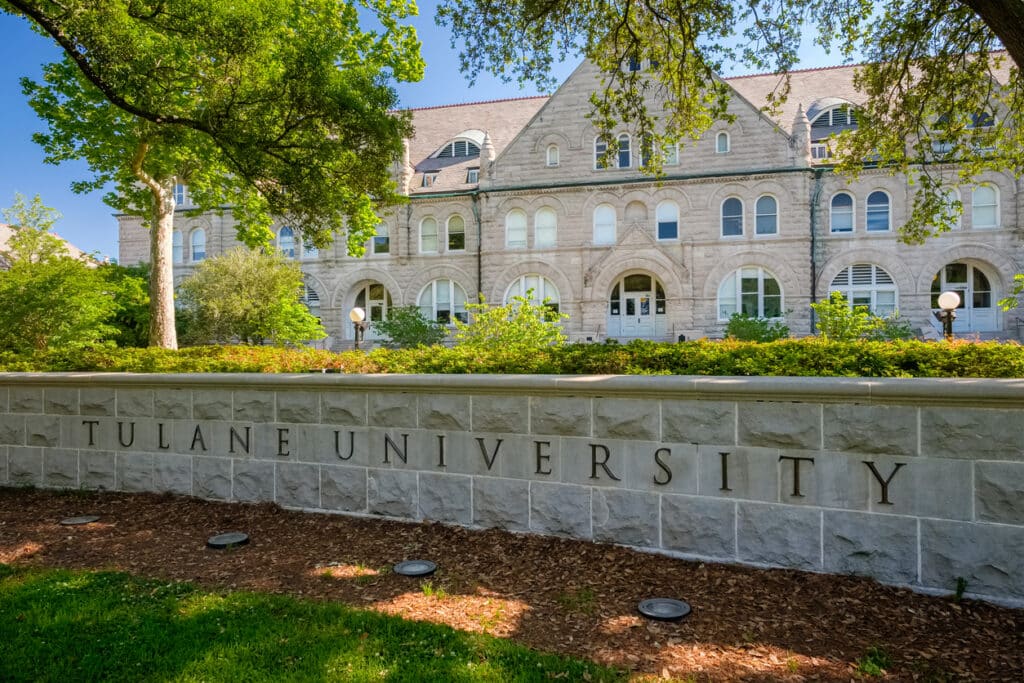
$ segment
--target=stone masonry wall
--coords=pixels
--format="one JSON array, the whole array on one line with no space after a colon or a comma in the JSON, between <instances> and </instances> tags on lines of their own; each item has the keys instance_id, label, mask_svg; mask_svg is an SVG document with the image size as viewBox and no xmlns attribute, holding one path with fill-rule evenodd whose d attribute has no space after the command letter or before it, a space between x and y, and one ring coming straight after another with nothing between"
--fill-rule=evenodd
<instances>
[{"instance_id":1,"label":"stone masonry wall","mask_svg":"<svg viewBox=\"0 0 1024 683\"><path fill-rule=\"evenodd\" d=\"M571 536L706 560L863 575L924 590L952 590L963 576L969 594L1000 601L1024 603L1024 380L865 380L779 378L247 375L0 374L0 485L166 492L230 501L272 501L295 508Z\"/></svg>"}]
</instances>

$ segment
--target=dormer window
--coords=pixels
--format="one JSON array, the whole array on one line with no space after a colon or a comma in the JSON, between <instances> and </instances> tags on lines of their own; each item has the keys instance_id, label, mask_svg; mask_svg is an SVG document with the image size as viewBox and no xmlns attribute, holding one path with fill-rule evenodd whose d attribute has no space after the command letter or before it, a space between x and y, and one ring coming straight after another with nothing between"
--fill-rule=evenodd
<instances>
[{"instance_id":1,"label":"dormer window","mask_svg":"<svg viewBox=\"0 0 1024 683\"><path fill-rule=\"evenodd\" d=\"M811 123L812 160L825 160L831 158L832 152L827 141L830 136L837 135L846 130L852 130L857 128L857 111L848 101L837 98L827 98L814 103L806 113Z\"/></svg>"},{"instance_id":2,"label":"dormer window","mask_svg":"<svg viewBox=\"0 0 1024 683\"><path fill-rule=\"evenodd\" d=\"M474 184L479 182L479 167L467 169L466 184Z\"/></svg>"},{"instance_id":3,"label":"dormer window","mask_svg":"<svg viewBox=\"0 0 1024 683\"><path fill-rule=\"evenodd\" d=\"M450 158L480 156L480 147L474 142L467 140L456 140L445 145L436 158Z\"/></svg>"},{"instance_id":4,"label":"dormer window","mask_svg":"<svg viewBox=\"0 0 1024 683\"><path fill-rule=\"evenodd\" d=\"M424 173L422 178L422 182L421 186L425 188L432 187L435 183L438 177L439 173L435 172L429 173Z\"/></svg>"}]
</instances>

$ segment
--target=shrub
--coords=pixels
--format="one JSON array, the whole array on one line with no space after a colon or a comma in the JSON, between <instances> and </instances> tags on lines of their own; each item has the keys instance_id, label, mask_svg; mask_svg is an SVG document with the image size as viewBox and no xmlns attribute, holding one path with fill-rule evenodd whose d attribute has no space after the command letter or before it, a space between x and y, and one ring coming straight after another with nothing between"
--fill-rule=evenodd
<instances>
[{"instance_id":1,"label":"shrub","mask_svg":"<svg viewBox=\"0 0 1024 683\"><path fill-rule=\"evenodd\" d=\"M470 316L470 322L466 324L456 318L454 339L458 345L469 349L488 350L513 355L540 351L552 346L563 344L566 338L559 323L568 318L567 314L559 313L550 307L547 301L536 304L531 301L532 289L523 296L514 296L511 302L503 306L489 306L481 295L480 303L466 305Z\"/></svg>"},{"instance_id":2,"label":"shrub","mask_svg":"<svg viewBox=\"0 0 1024 683\"><path fill-rule=\"evenodd\" d=\"M817 316L817 327L822 338L837 341L849 341L857 339L867 339L879 341L909 339L914 336L910 324L900 319L897 313L887 318L872 314L866 306L850 306L844 295L837 291L833 291L828 300L810 304Z\"/></svg>"},{"instance_id":3,"label":"shrub","mask_svg":"<svg viewBox=\"0 0 1024 683\"><path fill-rule=\"evenodd\" d=\"M782 322L759 318L740 313L733 313L727 325L725 331L727 337L741 341L768 342L789 337L790 329Z\"/></svg>"},{"instance_id":4,"label":"shrub","mask_svg":"<svg viewBox=\"0 0 1024 683\"><path fill-rule=\"evenodd\" d=\"M433 346L441 343L447 335L447 328L442 324L425 317L417 306L411 305L403 307L394 307L389 310L387 319L370 323L373 331L386 337L385 346L392 348L410 348L420 346Z\"/></svg>"}]
</instances>

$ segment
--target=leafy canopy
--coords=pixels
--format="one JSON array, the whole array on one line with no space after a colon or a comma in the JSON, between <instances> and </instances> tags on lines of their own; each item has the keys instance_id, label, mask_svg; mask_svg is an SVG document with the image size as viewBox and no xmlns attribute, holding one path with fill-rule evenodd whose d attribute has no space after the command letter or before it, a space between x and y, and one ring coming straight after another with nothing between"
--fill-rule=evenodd
<instances>
[{"instance_id":1,"label":"leafy canopy","mask_svg":"<svg viewBox=\"0 0 1024 683\"><path fill-rule=\"evenodd\" d=\"M30 263L37 263L69 255L65 242L51 232L53 225L63 216L56 210L44 205L38 193L28 204L24 195L15 192L14 201L11 207L1 210L5 220L11 227L13 232L6 245L7 250L0 250L0 262L12 263L22 261Z\"/></svg>"}]
</instances>

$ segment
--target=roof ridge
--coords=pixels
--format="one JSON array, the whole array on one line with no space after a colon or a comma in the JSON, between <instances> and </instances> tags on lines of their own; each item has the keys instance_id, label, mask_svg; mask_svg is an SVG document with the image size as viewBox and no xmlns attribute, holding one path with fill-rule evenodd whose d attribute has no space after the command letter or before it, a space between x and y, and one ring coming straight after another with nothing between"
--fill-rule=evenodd
<instances>
[{"instance_id":1,"label":"roof ridge","mask_svg":"<svg viewBox=\"0 0 1024 683\"><path fill-rule=\"evenodd\" d=\"M865 62L858 62L856 63L817 67L811 67L804 69L792 69L787 72L780 71L764 72L725 77L723 80L729 81L750 78L776 75L781 77L787 74L805 73L853 68L863 66Z\"/></svg>"},{"instance_id":2,"label":"roof ridge","mask_svg":"<svg viewBox=\"0 0 1024 683\"><path fill-rule=\"evenodd\" d=\"M518 101L524 101L538 99L549 99L551 95L537 95L531 96L504 98L492 100L488 100L427 106L421 107L412 107L404 111L420 111L470 106Z\"/></svg>"}]
</instances>

